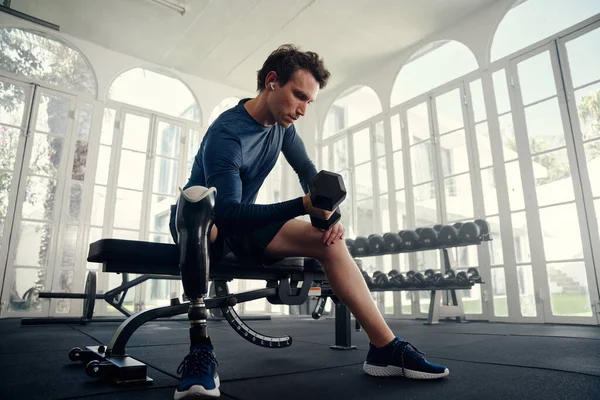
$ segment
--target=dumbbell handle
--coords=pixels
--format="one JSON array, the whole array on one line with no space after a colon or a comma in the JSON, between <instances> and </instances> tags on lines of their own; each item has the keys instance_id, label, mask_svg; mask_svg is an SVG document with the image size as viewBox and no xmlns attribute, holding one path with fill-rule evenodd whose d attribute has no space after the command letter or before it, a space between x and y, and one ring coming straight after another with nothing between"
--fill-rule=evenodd
<instances>
[{"instance_id":1,"label":"dumbbell handle","mask_svg":"<svg viewBox=\"0 0 600 400\"><path fill-rule=\"evenodd\" d=\"M325 306L327 299L327 297L319 297L317 300L317 305L316 303L315 308L312 314L313 319L319 319L322 315L324 311Z\"/></svg>"},{"instance_id":2,"label":"dumbbell handle","mask_svg":"<svg viewBox=\"0 0 600 400\"><path fill-rule=\"evenodd\" d=\"M40 292L38 295L39 298L63 299L84 299L88 298L88 295L83 293L62 293L44 292ZM103 299L105 295L101 294L95 294L95 299Z\"/></svg>"}]
</instances>

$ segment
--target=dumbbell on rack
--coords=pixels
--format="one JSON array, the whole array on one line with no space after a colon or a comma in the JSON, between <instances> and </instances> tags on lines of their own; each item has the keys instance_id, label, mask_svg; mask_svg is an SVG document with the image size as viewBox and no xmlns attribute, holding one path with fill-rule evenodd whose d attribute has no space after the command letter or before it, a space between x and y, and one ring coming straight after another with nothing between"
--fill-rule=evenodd
<instances>
[{"instance_id":1,"label":"dumbbell on rack","mask_svg":"<svg viewBox=\"0 0 600 400\"><path fill-rule=\"evenodd\" d=\"M425 278L422 273L411 270L406 273L406 281L409 283L410 287L421 287L426 286L425 279Z\"/></svg>"},{"instance_id":2,"label":"dumbbell on rack","mask_svg":"<svg viewBox=\"0 0 600 400\"><path fill-rule=\"evenodd\" d=\"M354 240L354 255L357 256L364 256L369 255L369 242L367 238L363 236L357 236Z\"/></svg>"},{"instance_id":3,"label":"dumbbell on rack","mask_svg":"<svg viewBox=\"0 0 600 400\"><path fill-rule=\"evenodd\" d=\"M472 283L482 283L482 280L477 269L478 268L469 268L466 272L462 271L456 275L456 283L461 286L466 285Z\"/></svg>"},{"instance_id":4,"label":"dumbbell on rack","mask_svg":"<svg viewBox=\"0 0 600 400\"><path fill-rule=\"evenodd\" d=\"M418 236L419 238L419 244L421 248L434 247L438 245L438 233L432 228L425 227L427 228L419 228Z\"/></svg>"},{"instance_id":5,"label":"dumbbell on rack","mask_svg":"<svg viewBox=\"0 0 600 400\"><path fill-rule=\"evenodd\" d=\"M377 234L371 234L368 238L368 250L369 254L379 254L384 252L385 243L383 238L381 235Z\"/></svg>"},{"instance_id":6,"label":"dumbbell on rack","mask_svg":"<svg viewBox=\"0 0 600 400\"><path fill-rule=\"evenodd\" d=\"M440 273L436 273L433 278L433 282L435 286L448 286L455 285L456 283L456 274L453 270L449 270L444 273L445 274Z\"/></svg>"},{"instance_id":7,"label":"dumbbell on rack","mask_svg":"<svg viewBox=\"0 0 600 400\"><path fill-rule=\"evenodd\" d=\"M374 285L372 285L376 288L382 289L389 288L390 284L389 279L387 275L380 271L375 271L373 274L373 281Z\"/></svg>"},{"instance_id":8,"label":"dumbbell on rack","mask_svg":"<svg viewBox=\"0 0 600 400\"><path fill-rule=\"evenodd\" d=\"M411 285L407 282L405 277L398 271L394 269L388 273L389 280L389 284L391 287L398 288L405 288Z\"/></svg>"}]
</instances>

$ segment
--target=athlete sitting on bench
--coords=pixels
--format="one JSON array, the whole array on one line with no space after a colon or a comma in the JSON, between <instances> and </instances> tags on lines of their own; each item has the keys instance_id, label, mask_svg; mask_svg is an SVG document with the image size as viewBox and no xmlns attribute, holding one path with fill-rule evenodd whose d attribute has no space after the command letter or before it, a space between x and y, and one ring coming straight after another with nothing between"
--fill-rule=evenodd
<instances>
[{"instance_id":1,"label":"athlete sitting on bench","mask_svg":"<svg viewBox=\"0 0 600 400\"><path fill-rule=\"evenodd\" d=\"M281 151L298 175L304 192L308 194L308 186L317 171L293 125L294 121L305 114L308 105L316 99L319 89L325 87L330 75L319 56L312 52L303 52L290 44L280 47L268 57L258 75L258 95L254 98L241 100L238 105L220 115L209 128L197 153L189 181L183 190L195 186L216 189L214 212L214 225L210 233L211 263L218 262L224 248L229 249L239 258L267 265L284 258L296 256L314 258L320 262L336 295L349 309L368 335L370 346L363 368L365 373L376 376L403 376L416 379L436 379L449 374L448 368L426 361L414 347L393 334L373 302L362 275L348 251L344 241L344 228L340 222L324 232L295 217L308 214L317 218L328 219L332 213L312 206L309 194L277 204L259 205L254 203L262 183L274 166ZM205 326L200 330L193 322L190 331L191 349L181 366L182 376L174 399L216 397L220 395L216 359ZM171 230L176 241L175 221L176 206L172 206ZM187 297L196 282L186 282L182 272Z\"/></svg>"}]
</instances>

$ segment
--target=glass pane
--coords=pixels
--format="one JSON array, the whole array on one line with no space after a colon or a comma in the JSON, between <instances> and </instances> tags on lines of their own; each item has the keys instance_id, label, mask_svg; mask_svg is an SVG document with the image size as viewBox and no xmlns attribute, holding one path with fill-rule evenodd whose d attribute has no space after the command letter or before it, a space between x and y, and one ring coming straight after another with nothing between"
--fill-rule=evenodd
<instances>
[{"instance_id":1,"label":"glass pane","mask_svg":"<svg viewBox=\"0 0 600 400\"><path fill-rule=\"evenodd\" d=\"M457 174L469 171L470 167L469 162L468 152L465 135L465 130L460 130L452 133L446 134L440 137L440 152L443 174L446 176Z\"/></svg>"},{"instance_id":2,"label":"glass pane","mask_svg":"<svg viewBox=\"0 0 600 400\"><path fill-rule=\"evenodd\" d=\"M583 140L588 140L594 138L600 137L600 111L598 105L600 102L600 83L591 85L576 91L575 96L580 125L581 133Z\"/></svg>"},{"instance_id":3,"label":"glass pane","mask_svg":"<svg viewBox=\"0 0 600 400\"><path fill-rule=\"evenodd\" d=\"M381 233L389 232L391 228L390 227L391 222L389 206L389 203L388 194L380 196L379 201L381 220Z\"/></svg>"},{"instance_id":4,"label":"glass pane","mask_svg":"<svg viewBox=\"0 0 600 400\"><path fill-rule=\"evenodd\" d=\"M532 153L535 153L565 146L565 140L561 116L557 97L538 104L525 108L525 115L530 148Z\"/></svg>"},{"instance_id":5,"label":"glass pane","mask_svg":"<svg viewBox=\"0 0 600 400\"><path fill-rule=\"evenodd\" d=\"M481 170L481 178L485 215L493 215L498 213L498 207L497 192L494 171L493 167L488 168Z\"/></svg>"},{"instance_id":6,"label":"glass pane","mask_svg":"<svg viewBox=\"0 0 600 400\"><path fill-rule=\"evenodd\" d=\"M12 180L13 172L0 172L0 218L5 218L7 214L11 184L12 184Z\"/></svg>"},{"instance_id":7,"label":"glass pane","mask_svg":"<svg viewBox=\"0 0 600 400\"><path fill-rule=\"evenodd\" d=\"M428 183L414 187L414 196L415 218L416 221L422 221L418 226L422 226L425 224L430 222L434 225L438 223L437 206L435 195L435 187L433 183Z\"/></svg>"},{"instance_id":8,"label":"glass pane","mask_svg":"<svg viewBox=\"0 0 600 400\"><path fill-rule=\"evenodd\" d=\"M115 124L116 111L114 109L106 108L105 107L104 111L101 134L100 143L106 145L111 145L112 143L113 135Z\"/></svg>"},{"instance_id":9,"label":"glass pane","mask_svg":"<svg viewBox=\"0 0 600 400\"><path fill-rule=\"evenodd\" d=\"M507 112L511 110L510 100L507 83L505 70L503 69L495 72L492 74L494 90L496 97L496 102L498 114L502 114Z\"/></svg>"},{"instance_id":10,"label":"glass pane","mask_svg":"<svg viewBox=\"0 0 600 400\"><path fill-rule=\"evenodd\" d=\"M536 303L535 298L534 285L531 265L517 266L520 307L522 316L527 317L533 317L537 316Z\"/></svg>"},{"instance_id":11,"label":"glass pane","mask_svg":"<svg viewBox=\"0 0 600 400\"><path fill-rule=\"evenodd\" d=\"M188 162L193 162L194 159L201 145L202 137L201 133L194 129L190 129L189 134L188 141L188 145L187 158Z\"/></svg>"},{"instance_id":12,"label":"glass pane","mask_svg":"<svg viewBox=\"0 0 600 400\"><path fill-rule=\"evenodd\" d=\"M75 153L73 163L71 178L74 180L83 181L85 178L86 167L88 150L88 141L83 141L77 140L75 144Z\"/></svg>"},{"instance_id":13,"label":"glass pane","mask_svg":"<svg viewBox=\"0 0 600 400\"><path fill-rule=\"evenodd\" d=\"M51 177L57 177L62 157L62 152L64 139L56 137L49 136L45 134L35 133L29 168L30 175L31 174L41 175Z\"/></svg>"},{"instance_id":14,"label":"glass pane","mask_svg":"<svg viewBox=\"0 0 600 400\"><path fill-rule=\"evenodd\" d=\"M508 317L507 297L504 267L499 268L491 268L491 274L493 295L493 299L494 315L498 317Z\"/></svg>"},{"instance_id":15,"label":"glass pane","mask_svg":"<svg viewBox=\"0 0 600 400\"><path fill-rule=\"evenodd\" d=\"M520 210L524 208L524 199L523 188L521 178L520 166L518 161L513 161L505 164L506 174L508 189L509 199L509 203L511 211Z\"/></svg>"},{"instance_id":16,"label":"glass pane","mask_svg":"<svg viewBox=\"0 0 600 400\"><path fill-rule=\"evenodd\" d=\"M395 183L395 188L400 189L404 188L404 173L403 156L402 151L398 151L393 154L394 171L393 171Z\"/></svg>"},{"instance_id":17,"label":"glass pane","mask_svg":"<svg viewBox=\"0 0 600 400\"><path fill-rule=\"evenodd\" d=\"M427 105L427 103L422 103L406 111L409 136L409 144L417 143L430 137L429 115Z\"/></svg>"},{"instance_id":18,"label":"glass pane","mask_svg":"<svg viewBox=\"0 0 600 400\"><path fill-rule=\"evenodd\" d=\"M51 288L53 292L64 292L69 293L73 292L73 283L74 271L67 269L61 269L59 272L59 286ZM71 299L54 299L54 311L59 314L65 314L70 312L71 306Z\"/></svg>"},{"instance_id":19,"label":"glass pane","mask_svg":"<svg viewBox=\"0 0 600 400\"><path fill-rule=\"evenodd\" d=\"M461 296L463 304L464 312L467 314L482 314L482 306L481 285L476 284L469 290L461 290L457 291L457 296ZM457 272L461 272L458 269ZM464 269L463 272L467 272Z\"/></svg>"},{"instance_id":20,"label":"glass pane","mask_svg":"<svg viewBox=\"0 0 600 400\"><path fill-rule=\"evenodd\" d=\"M552 314L559 316L592 316L591 303L585 264L582 262L574 262L572 263L559 263L547 265L548 284L549 285Z\"/></svg>"},{"instance_id":21,"label":"glass pane","mask_svg":"<svg viewBox=\"0 0 600 400\"><path fill-rule=\"evenodd\" d=\"M101 145L99 150L95 181L96 184L107 185L110 166L111 148L108 146Z\"/></svg>"},{"instance_id":22,"label":"glass pane","mask_svg":"<svg viewBox=\"0 0 600 400\"><path fill-rule=\"evenodd\" d=\"M348 163L348 152L347 137L337 141L333 145L333 155L334 171L338 172L344 169L348 168L349 164Z\"/></svg>"},{"instance_id":23,"label":"glass pane","mask_svg":"<svg viewBox=\"0 0 600 400\"><path fill-rule=\"evenodd\" d=\"M172 238L170 234L165 234L151 233L149 236L149 242L160 243L170 244L174 243Z\"/></svg>"},{"instance_id":24,"label":"glass pane","mask_svg":"<svg viewBox=\"0 0 600 400\"><path fill-rule=\"evenodd\" d=\"M568 56L571 77L575 88L600 79L600 53L591 49L597 49L598 42L600 44L600 29L596 29L566 43L566 47Z\"/></svg>"},{"instance_id":25,"label":"glass pane","mask_svg":"<svg viewBox=\"0 0 600 400\"><path fill-rule=\"evenodd\" d=\"M387 168L386 161L385 157L382 157L377 160L378 168L378 174L379 192L380 194L387 193L388 189L387 178Z\"/></svg>"},{"instance_id":26,"label":"glass pane","mask_svg":"<svg viewBox=\"0 0 600 400\"><path fill-rule=\"evenodd\" d=\"M377 123L376 123L375 127L376 147L376 157L379 157L385 155L385 138L383 122L381 121Z\"/></svg>"},{"instance_id":27,"label":"glass pane","mask_svg":"<svg viewBox=\"0 0 600 400\"><path fill-rule=\"evenodd\" d=\"M486 120L487 116L486 112L485 105L483 90L481 79L478 79L470 83L471 99L475 122Z\"/></svg>"},{"instance_id":28,"label":"glass pane","mask_svg":"<svg viewBox=\"0 0 600 400\"><path fill-rule=\"evenodd\" d=\"M404 229L407 225L407 212L406 207L405 190L400 190L396 192L396 201L397 221L397 225L400 229Z\"/></svg>"},{"instance_id":29,"label":"glass pane","mask_svg":"<svg viewBox=\"0 0 600 400\"><path fill-rule=\"evenodd\" d=\"M153 190L155 193L159 193L175 195L177 192L177 183L178 161L176 160L166 159L161 157L157 157L155 162Z\"/></svg>"},{"instance_id":30,"label":"glass pane","mask_svg":"<svg viewBox=\"0 0 600 400\"><path fill-rule=\"evenodd\" d=\"M319 170L329 170L329 147L330 146L326 145L321 147L321 168L316 168Z\"/></svg>"},{"instance_id":31,"label":"glass pane","mask_svg":"<svg viewBox=\"0 0 600 400\"><path fill-rule=\"evenodd\" d=\"M478 250L476 246L463 246L461 247L456 247L456 266L460 267L465 269L469 267L478 267Z\"/></svg>"},{"instance_id":32,"label":"glass pane","mask_svg":"<svg viewBox=\"0 0 600 400\"><path fill-rule=\"evenodd\" d=\"M568 150L564 149L533 157L533 168L536 185L536 189L538 200L538 206L542 206L574 200L574 192L567 151Z\"/></svg>"},{"instance_id":33,"label":"glass pane","mask_svg":"<svg viewBox=\"0 0 600 400\"><path fill-rule=\"evenodd\" d=\"M158 126L158 130L156 144L156 154L167 157L176 158L179 156L180 149L179 148L180 144L181 130L181 126L159 121Z\"/></svg>"},{"instance_id":34,"label":"glass pane","mask_svg":"<svg viewBox=\"0 0 600 400\"><path fill-rule=\"evenodd\" d=\"M502 140L504 156L505 161L510 161L518 158L515 136L514 127L512 118L512 114L507 114L498 118L499 126L500 133Z\"/></svg>"},{"instance_id":35,"label":"glass pane","mask_svg":"<svg viewBox=\"0 0 600 400\"><path fill-rule=\"evenodd\" d=\"M523 104L527 105L540 100L546 98L556 95L556 87L554 79L554 74L551 62L549 51L544 52L519 63L518 68L519 81L521 89Z\"/></svg>"},{"instance_id":36,"label":"glass pane","mask_svg":"<svg viewBox=\"0 0 600 400\"><path fill-rule=\"evenodd\" d=\"M491 265L500 265L504 264L503 256L502 241L500 233L500 226L499 217L487 217L486 220L490 226L490 236L493 241L486 242L490 253L490 261Z\"/></svg>"},{"instance_id":37,"label":"glass pane","mask_svg":"<svg viewBox=\"0 0 600 400\"><path fill-rule=\"evenodd\" d=\"M371 147L369 127L355 133L353 136L354 156L354 165L362 163L371 159Z\"/></svg>"},{"instance_id":38,"label":"glass pane","mask_svg":"<svg viewBox=\"0 0 600 400\"><path fill-rule=\"evenodd\" d=\"M199 122L201 113L194 95L186 85L180 79L139 67L130 69L117 77L113 82L108 92L108 96L111 100L134 105L141 108L152 110L169 115Z\"/></svg>"},{"instance_id":39,"label":"glass pane","mask_svg":"<svg viewBox=\"0 0 600 400\"><path fill-rule=\"evenodd\" d=\"M42 132L60 136L64 136L66 133L68 124L70 107L70 99L43 93L40 97L36 126L36 130Z\"/></svg>"},{"instance_id":40,"label":"glass pane","mask_svg":"<svg viewBox=\"0 0 600 400\"><path fill-rule=\"evenodd\" d=\"M74 268L76 263L77 240L78 236L78 230L79 230L77 225L67 225L64 230L62 236L61 241L63 248L62 261L60 265L65 268Z\"/></svg>"},{"instance_id":41,"label":"glass pane","mask_svg":"<svg viewBox=\"0 0 600 400\"><path fill-rule=\"evenodd\" d=\"M0 251L2 251L3 242L4 232L4 219L0 218Z\"/></svg>"},{"instance_id":42,"label":"glass pane","mask_svg":"<svg viewBox=\"0 0 600 400\"><path fill-rule=\"evenodd\" d=\"M104 224L104 212L106 197L106 187L100 186L95 186L94 189L93 202L90 219L90 222L92 225L101 226Z\"/></svg>"},{"instance_id":43,"label":"glass pane","mask_svg":"<svg viewBox=\"0 0 600 400\"><path fill-rule=\"evenodd\" d=\"M493 160L492 156L488 125L486 121L481 123L477 124L475 128L476 132L476 137L479 156L480 167L483 168L493 165Z\"/></svg>"},{"instance_id":44,"label":"glass pane","mask_svg":"<svg viewBox=\"0 0 600 400\"><path fill-rule=\"evenodd\" d=\"M425 251L421 251L417 252L416 256L417 260L417 271L423 271L430 269L439 270L441 265L440 254L440 250L429 250ZM431 226L433 225L432 221L418 220L417 223L418 226ZM426 298L429 299L430 293L428 292L423 292L427 294ZM428 310L423 311L427 312ZM429 302L426 303L429 304Z\"/></svg>"},{"instance_id":45,"label":"glass pane","mask_svg":"<svg viewBox=\"0 0 600 400\"><path fill-rule=\"evenodd\" d=\"M441 134L461 128L464 126L462 110L462 103L459 89L455 89L447 93L435 98L438 127L439 134Z\"/></svg>"},{"instance_id":46,"label":"glass pane","mask_svg":"<svg viewBox=\"0 0 600 400\"><path fill-rule=\"evenodd\" d=\"M87 141L90 135L93 113L93 106L88 103L83 103L79 111L79 118L77 126L77 139Z\"/></svg>"},{"instance_id":47,"label":"glass pane","mask_svg":"<svg viewBox=\"0 0 600 400\"><path fill-rule=\"evenodd\" d=\"M592 190L594 197L600 196L600 166L598 157L600 154L600 140L594 140L596 141L586 143L584 146L586 161L587 166L590 177L590 182Z\"/></svg>"},{"instance_id":48,"label":"glass pane","mask_svg":"<svg viewBox=\"0 0 600 400\"><path fill-rule=\"evenodd\" d=\"M152 200L150 214L150 231L170 234L169 226L171 206L176 203L175 197L169 197L165 196L153 195Z\"/></svg>"},{"instance_id":49,"label":"glass pane","mask_svg":"<svg viewBox=\"0 0 600 400\"><path fill-rule=\"evenodd\" d=\"M408 315L412 314L412 292L405 291L407 292L395 292L396 295L400 295L401 296L401 300L402 308L401 313L404 315Z\"/></svg>"},{"instance_id":50,"label":"glass pane","mask_svg":"<svg viewBox=\"0 0 600 400\"><path fill-rule=\"evenodd\" d=\"M539 210L546 260L550 261L555 260L560 260L579 259L583 258L583 253L580 227L578 222L578 218L576 204L570 204L545 208Z\"/></svg>"},{"instance_id":51,"label":"glass pane","mask_svg":"<svg viewBox=\"0 0 600 400\"><path fill-rule=\"evenodd\" d=\"M398 150L402 148L402 142L401 131L400 118L399 114L395 114L395 115L391 117L391 124L392 146L392 151Z\"/></svg>"},{"instance_id":52,"label":"glass pane","mask_svg":"<svg viewBox=\"0 0 600 400\"><path fill-rule=\"evenodd\" d=\"M373 183L371 167L371 163L370 162L356 167L354 172L356 189L356 200L358 201L362 199L368 198L373 196Z\"/></svg>"},{"instance_id":53,"label":"glass pane","mask_svg":"<svg viewBox=\"0 0 600 400\"><path fill-rule=\"evenodd\" d=\"M524 263L531 262L529 239L528 230L525 212L512 213L513 236L516 258L516 263Z\"/></svg>"},{"instance_id":54,"label":"glass pane","mask_svg":"<svg viewBox=\"0 0 600 400\"><path fill-rule=\"evenodd\" d=\"M373 202L373 198L356 202L357 220L356 227L356 235L367 236L375 232L374 222L373 208L374 206Z\"/></svg>"},{"instance_id":55,"label":"glass pane","mask_svg":"<svg viewBox=\"0 0 600 400\"><path fill-rule=\"evenodd\" d=\"M470 175L468 173L444 179L447 216L448 220L461 220L474 217L472 188L471 187ZM433 225L437 223L436 221Z\"/></svg>"},{"instance_id":56,"label":"glass pane","mask_svg":"<svg viewBox=\"0 0 600 400\"><path fill-rule=\"evenodd\" d=\"M0 124L0 169L11 170L15 167L16 156L21 132L19 129L7 127ZM0 91L0 97L2 94Z\"/></svg>"},{"instance_id":57,"label":"glass pane","mask_svg":"<svg viewBox=\"0 0 600 400\"><path fill-rule=\"evenodd\" d=\"M138 231L124 230L114 229L111 237L115 239L130 240L140 240L139 233Z\"/></svg>"},{"instance_id":58,"label":"glass pane","mask_svg":"<svg viewBox=\"0 0 600 400\"><path fill-rule=\"evenodd\" d=\"M52 179L30 176L27 179L25 199L22 210L22 217L26 219L46 220L49 221L53 220L56 196L57 181Z\"/></svg>"},{"instance_id":59,"label":"glass pane","mask_svg":"<svg viewBox=\"0 0 600 400\"><path fill-rule=\"evenodd\" d=\"M434 177L432 147L431 142L428 140L419 144L412 146L410 150L411 164L411 168L413 180L413 184L419 184L425 182L432 181Z\"/></svg>"},{"instance_id":60,"label":"glass pane","mask_svg":"<svg viewBox=\"0 0 600 400\"><path fill-rule=\"evenodd\" d=\"M117 189L116 200L114 211L114 228L139 229L140 224L142 197L142 193L136 191L120 189Z\"/></svg>"},{"instance_id":61,"label":"glass pane","mask_svg":"<svg viewBox=\"0 0 600 400\"><path fill-rule=\"evenodd\" d=\"M131 114L126 114L124 127L122 148L144 152L147 152L147 144L149 132L149 125L150 123L149 118Z\"/></svg>"},{"instance_id":62,"label":"glass pane","mask_svg":"<svg viewBox=\"0 0 600 400\"><path fill-rule=\"evenodd\" d=\"M143 189L144 179L146 168L146 155L143 153L139 153L127 150L122 150L119 170L118 185L120 187L141 190Z\"/></svg>"},{"instance_id":63,"label":"glass pane","mask_svg":"<svg viewBox=\"0 0 600 400\"><path fill-rule=\"evenodd\" d=\"M23 118L25 107L25 100L26 92L23 87L14 85L0 81L0 107L0 123L20 127L24 124Z\"/></svg>"},{"instance_id":64,"label":"glass pane","mask_svg":"<svg viewBox=\"0 0 600 400\"><path fill-rule=\"evenodd\" d=\"M52 225L47 223L24 221L21 222L19 234L16 245L15 265L22 266L39 267L46 268L51 246L52 236Z\"/></svg>"},{"instance_id":65,"label":"glass pane","mask_svg":"<svg viewBox=\"0 0 600 400\"><path fill-rule=\"evenodd\" d=\"M71 185L70 190L68 209L67 216L67 221L71 223L75 223L79 222L79 218L81 210L83 190L83 184L76 182Z\"/></svg>"},{"instance_id":66,"label":"glass pane","mask_svg":"<svg viewBox=\"0 0 600 400\"><path fill-rule=\"evenodd\" d=\"M11 286L8 308L9 311L18 312L41 311L42 307L42 300L33 295L33 290L43 291L46 286L46 270L34 268L14 268L13 273L13 280Z\"/></svg>"}]
</instances>

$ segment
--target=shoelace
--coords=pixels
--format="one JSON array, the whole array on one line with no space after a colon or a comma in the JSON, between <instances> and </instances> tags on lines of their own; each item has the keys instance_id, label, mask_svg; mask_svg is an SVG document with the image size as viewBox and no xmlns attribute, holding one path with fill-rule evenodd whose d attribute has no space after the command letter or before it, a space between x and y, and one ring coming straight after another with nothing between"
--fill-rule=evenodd
<instances>
[{"instance_id":1,"label":"shoelace","mask_svg":"<svg viewBox=\"0 0 600 400\"><path fill-rule=\"evenodd\" d=\"M177 374L180 376L187 367L188 374L206 373L213 362L219 365L217 360L213 353L207 350L194 350L187 355L184 359L180 365L177 370Z\"/></svg>"},{"instance_id":2,"label":"shoelace","mask_svg":"<svg viewBox=\"0 0 600 400\"><path fill-rule=\"evenodd\" d=\"M395 354L398 350L400 347L402 350L402 352L400 356L401 357L402 369L402 375L405 376L404 357L405 354L407 350L415 352L424 357L425 353L418 350L415 346L408 342L404 341L395 341L392 345L394 349L392 353L392 358L394 358Z\"/></svg>"}]
</instances>

